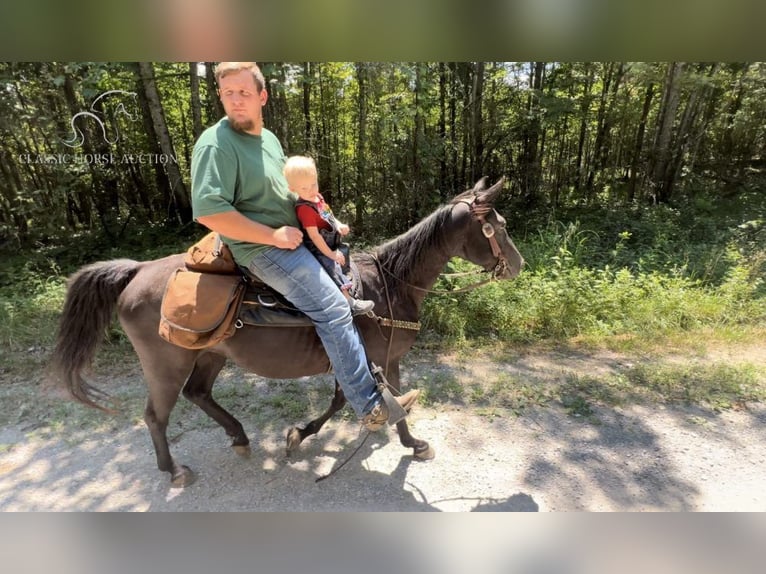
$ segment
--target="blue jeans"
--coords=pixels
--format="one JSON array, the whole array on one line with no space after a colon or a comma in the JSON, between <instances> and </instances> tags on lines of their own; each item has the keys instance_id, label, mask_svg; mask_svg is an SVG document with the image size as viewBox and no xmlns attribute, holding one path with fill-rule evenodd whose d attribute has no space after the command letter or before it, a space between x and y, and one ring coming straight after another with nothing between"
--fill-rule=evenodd
<instances>
[{"instance_id":1,"label":"blue jeans","mask_svg":"<svg viewBox=\"0 0 766 574\"><path fill-rule=\"evenodd\" d=\"M339 263L322 254L314 255L333 280L334 283L342 290L344 289L349 290L352 286L352 282L343 272Z\"/></svg>"},{"instance_id":2,"label":"blue jeans","mask_svg":"<svg viewBox=\"0 0 766 574\"><path fill-rule=\"evenodd\" d=\"M258 253L248 267L251 272L282 295L312 320L333 368L335 377L348 401L359 417L367 413L382 399L375 380L368 368L365 351L359 334L354 325L349 305L346 299L316 258L302 245L293 251L272 247Z\"/></svg>"}]
</instances>

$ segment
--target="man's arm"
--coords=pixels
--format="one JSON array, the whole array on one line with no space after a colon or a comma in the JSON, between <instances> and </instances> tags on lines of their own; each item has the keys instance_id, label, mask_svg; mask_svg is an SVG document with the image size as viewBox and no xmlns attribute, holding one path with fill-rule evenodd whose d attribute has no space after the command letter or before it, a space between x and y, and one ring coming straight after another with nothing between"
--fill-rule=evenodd
<instances>
[{"instance_id":1,"label":"man's arm","mask_svg":"<svg viewBox=\"0 0 766 574\"><path fill-rule=\"evenodd\" d=\"M237 211L226 211L220 213L198 217L197 221L211 230L236 240L275 246L279 248L292 250L298 247L302 241L303 233L297 227L285 226L275 229L249 219Z\"/></svg>"}]
</instances>

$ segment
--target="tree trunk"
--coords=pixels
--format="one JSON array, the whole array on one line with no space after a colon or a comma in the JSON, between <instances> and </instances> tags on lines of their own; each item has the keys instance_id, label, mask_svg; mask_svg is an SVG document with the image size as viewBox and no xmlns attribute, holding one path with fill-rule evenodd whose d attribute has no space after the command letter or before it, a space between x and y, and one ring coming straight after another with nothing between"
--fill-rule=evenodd
<instances>
[{"instance_id":1,"label":"tree trunk","mask_svg":"<svg viewBox=\"0 0 766 574\"><path fill-rule=\"evenodd\" d=\"M67 189L67 212L67 220L71 228L76 228L75 218L87 229L92 228L92 204L91 199L81 178L76 177L68 171L60 172L60 184ZM48 96L48 105L53 117L58 132L62 138L69 132L70 128L67 117L69 108L63 91L51 91ZM51 73L64 74L63 67L59 63Z\"/></svg>"},{"instance_id":2,"label":"tree trunk","mask_svg":"<svg viewBox=\"0 0 766 574\"><path fill-rule=\"evenodd\" d=\"M366 152L367 108L367 75L366 64L358 62L355 66L358 85L357 122L356 171L356 180L354 194L355 218L355 229L361 232L364 228L364 214L366 203L365 183L366 163Z\"/></svg>"},{"instance_id":3,"label":"tree trunk","mask_svg":"<svg viewBox=\"0 0 766 574\"><path fill-rule=\"evenodd\" d=\"M459 65L461 83L463 92L462 117L463 128L462 133L463 138L462 145L462 156L459 175L460 183L461 181L464 187L472 187L475 182L471 179L473 175L468 173L468 159L470 155L470 149L472 132L470 128L470 118L467 112L470 108L471 100L471 91L468 86L471 85L471 65L467 63L460 63Z\"/></svg>"},{"instance_id":4,"label":"tree trunk","mask_svg":"<svg viewBox=\"0 0 766 574\"><path fill-rule=\"evenodd\" d=\"M212 125L225 116L225 111L218 95L217 86L215 78L215 64L212 62L205 62L205 67L206 75L205 75L207 90L206 106L208 111L208 122Z\"/></svg>"},{"instance_id":5,"label":"tree trunk","mask_svg":"<svg viewBox=\"0 0 766 574\"><path fill-rule=\"evenodd\" d=\"M523 143L522 153L519 161L521 196L526 207L534 207L539 201L539 192L541 176L541 155L538 149L540 142L540 133L539 98L543 85L543 74L545 66L545 62L532 62L530 66L530 91L527 101L527 120L524 127L522 139Z\"/></svg>"},{"instance_id":6,"label":"tree trunk","mask_svg":"<svg viewBox=\"0 0 766 574\"><path fill-rule=\"evenodd\" d=\"M439 179L438 184L440 201L445 202L449 196L448 190L451 186L447 182L447 151L448 150L446 125L447 109L446 103L447 95L447 69L443 61L438 64L439 76L439 109L438 136L440 144L439 163Z\"/></svg>"},{"instance_id":7,"label":"tree trunk","mask_svg":"<svg viewBox=\"0 0 766 574\"><path fill-rule=\"evenodd\" d=\"M193 140L196 141L199 137L203 130L201 101L200 96L200 85L198 73L198 62L189 62L190 94Z\"/></svg>"},{"instance_id":8,"label":"tree trunk","mask_svg":"<svg viewBox=\"0 0 766 574\"><path fill-rule=\"evenodd\" d=\"M737 116L742 106L745 97L744 80L747 74L750 64L746 63L739 68L736 81L735 95L725 113L725 118L723 138L723 150L722 157L725 158L725 167L722 174L725 180L729 182L737 182L741 180L741 161L736 161L741 158L743 150L741 143L735 134L735 124Z\"/></svg>"},{"instance_id":9,"label":"tree trunk","mask_svg":"<svg viewBox=\"0 0 766 574\"><path fill-rule=\"evenodd\" d=\"M671 145L673 140L674 126L680 99L680 80L684 65L677 62L670 62L668 66L665 82L662 105L658 120L657 135L655 141L653 157L654 163L652 172L652 185L654 189L656 202L664 203L669 201L672 195L675 177L672 167L672 152Z\"/></svg>"},{"instance_id":10,"label":"tree trunk","mask_svg":"<svg viewBox=\"0 0 766 574\"><path fill-rule=\"evenodd\" d=\"M421 155L423 151L423 145L425 126L422 97L424 90L423 68L425 64L417 63L415 67L415 80L414 101L415 115L413 123L412 142L412 183L409 224L415 224L423 215L423 202L424 176Z\"/></svg>"},{"instance_id":11,"label":"tree trunk","mask_svg":"<svg viewBox=\"0 0 766 574\"><path fill-rule=\"evenodd\" d=\"M95 161L88 161L87 166L92 178L91 187L91 196L104 232L112 243L116 243L117 239L116 221L118 214L118 206L117 183L108 166L103 167ZM77 124L83 135L81 149L86 155L94 158L104 153L103 146L107 145L100 130L94 130L92 122L86 121ZM78 97L75 85L75 81L71 74L66 72L63 85L65 97L72 117L89 108L82 103ZM107 146L106 153L110 152Z\"/></svg>"},{"instance_id":12,"label":"tree trunk","mask_svg":"<svg viewBox=\"0 0 766 574\"><path fill-rule=\"evenodd\" d=\"M293 142L298 140L292 137L289 128L289 111L285 92L286 80L285 64L267 62L263 64L263 69L272 70L271 74L266 75L267 90L269 94L268 104L263 109L264 126L274 133L282 144L287 153L292 153Z\"/></svg>"},{"instance_id":13,"label":"tree trunk","mask_svg":"<svg viewBox=\"0 0 766 574\"><path fill-rule=\"evenodd\" d=\"M319 89L318 120L316 152L319 158L329 158L327 165L319 172L319 181L322 192L340 189L339 175L340 169L334 159L331 134L333 130L331 124L332 120L331 114L327 112L330 106L328 91L326 87L326 80L323 70L323 64L320 63L315 71L317 75ZM338 198L331 195L334 201Z\"/></svg>"},{"instance_id":14,"label":"tree trunk","mask_svg":"<svg viewBox=\"0 0 766 574\"><path fill-rule=\"evenodd\" d=\"M707 91L710 86L706 83L702 83L698 81L691 93L684 109L675 139L676 143L673 147L675 151L671 156L671 163L668 169L668 177L673 181L677 181L694 140L693 127L699 115L701 108L701 104ZM714 63L712 73L715 72L716 66Z\"/></svg>"},{"instance_id":15,"label":"tree trunk","mask_svg":"<svg viewBox=\"0 0 766 574\"><path fill-rule=\"evenodd\" d=\"M172 195L176 212L182 224L192 222L192 213L189 196L176 159L176 154L171 140L158 90L156 84L153 66L148 62L138 62L135 68L138 74L140 85L146 99L153 126L162 155L165 172Z\"/></svg>"},{"instance_id":16,"label":"tree trunk","mask_svg":"<svg viewBox=\"0 0 766 574\"><path fill-rule=\"evenodd\" d=\"M451 174L450 180L451 184L450 195L454 194L461 188L463 181L459 179L458 170L458 152L459 148L457 126L457 105L459 93L458 90L458 63L450 63L449 68L451 71L451 94L449 98L449 127L451 125L449 142L451 154L449 163Z\"/></svg>"},{"instance_id":17,"label":"tree trunk","mask_svg":"<svg viewBox=\"0 0 766 574\"><path fill-rule=\"evenodd\" d=\"M584 163L585 157L585 143L592 95L591 91L593 83L593 66L586 62L585 67L586 76L584 82L582 99L580 109L580 126L578 142L578 149L576 163L576 175L577 181L576 186L578 190L582 189L583 185L585 167Z\"/></svg>"},{"instance_id":18,"label":"tree trunk","mask_svg":"<svg viewBox=\"0 0 766 574\"><path fill-rule=\"evenodd\" d=\"M607 63L602 89L597 117L597 133L592 156L592 160L586 187L589 199L593 199L595 179L598 173L605 169L609 146L608 138L611 127L614 104L617 98L617 94L624 72L624 64Z\"/></svg>"},{"instance_id":19,"label":"tree trunk","mask_svg":"<svg viewBox=\"0 0 766 574\"><path fill-rule=\"evenodd\" d=\"M647 120L654 94L654 83L650 82L647 87L644 99L641 117L636 134L630 172L630 180L628 194L628 201L632 203L635 199L638 180L638 170L640 162L645 134Z\"/></svg>"},{"instance_id":20,"label":"tree trunk","mask_svg":"<svg viewBox=\"0 0 766 574\"><path fill-rule=\"evenodd\" d=\"M172 195L172 191L165 171L160 162L153 162L150 167L153 173L156 189L160 199L158 203L155 199L155 211L163 214L166 220L175 220L178 216ZM142 88L138 68L134 64L132 68L136 77L137 94L143 126L146 137L149 153L155 157L160 157L162 153L154 127L148 101L145 92Z\"/></svg>"},{"instance_id":21,"label":"tree trunk","mask_svg":"<svg viewBox=\"0 0 766 574\"><path fill-rule=\"evenodd\" d=\"M688 169L690 173L694 173L699 149L701 142L708 134L708 127L712 121L718 108L718 103L722 90L721 88L715 87L712 81L719 69L719 64L712 64L709 72L710 84L705 86L701 106L704 106L704 112L692 140L689 152Z\"/></svg>"},{"instance_id":22,"label":"tree trunk","mask_svg":"<svg viewBox=\"0 0 766 574\"><path fill-rule=\"evenodd\" d=\"M304 133L304 149L309 150L314 149L312 138L311 105L312 75L312 68L310 62L304 62L303 67L303 97L302 101L303 105Z\"/></svg>"},{"instance_id":23,"label":"tree trunk","mask_svg":"<svg viewBox=\"0 0 766 574\"><path fill-rule=\"evenodd\" d=\"M471 97L471 139L473 143L471 158L471 181L474 182L484 176L483 169L484 141L482 112L483 102L485 62L476 62Z\"/></svg>"},{"instance_id":24,"label":"tree trunk","mask_svg":"<svg viewBox=\"0 0 766 574\"><path fill-rule=\"evenodd\" d=\"M6 221L12 221L16 229L16 237L19 241L23 241L26 237L28 233L28 224L21 208L20 195L20 191L14 178L11 172L11 168L14 164L8 154L4 150L0 149L0 170L6 182L5 185L0 186L0 193L3 200L5 213L3 217Z\"/></svg>"}]
</instances>

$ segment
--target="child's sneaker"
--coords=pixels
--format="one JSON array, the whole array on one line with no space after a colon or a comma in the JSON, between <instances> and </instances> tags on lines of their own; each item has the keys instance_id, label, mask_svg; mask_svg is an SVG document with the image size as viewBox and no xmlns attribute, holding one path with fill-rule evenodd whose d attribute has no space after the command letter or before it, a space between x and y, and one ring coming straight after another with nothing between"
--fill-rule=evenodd
<instances>
[{"instance_id":1,"label":"child's sneaker","mask_svg":"<svg viewBox=\"0 0 766 574\"><path fill-rule=\"evenodd\" d=\"M374 307L374 302L370 300L351 299L349 304L353 315L354 316L371 314Z\"/></svg>"}]
</instances>

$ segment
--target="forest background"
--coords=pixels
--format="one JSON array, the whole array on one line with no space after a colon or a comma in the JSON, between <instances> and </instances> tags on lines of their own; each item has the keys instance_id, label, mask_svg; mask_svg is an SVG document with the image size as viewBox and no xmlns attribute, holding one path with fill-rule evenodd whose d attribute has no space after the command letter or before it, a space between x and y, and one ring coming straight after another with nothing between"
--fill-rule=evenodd
<instances>
[{"instance_id":1,"label":"forest background","mask_svg":"<svg viewBox=\"0 0 766 574\"><path fill-rule=\"evenodd\" d=\"M506 176L506 191L497 207L528 264L519 279L463 294L432 295L427 299L421 343L441 346L493 342L510 345L549 341L617 347L666 344L698 337L744 341L761 340L766 314L763 171L766 166L766 65L759 62L262 62L270 96L264 123L280 138L287 154L306 153L317 158L321 190L340 217L352 225L354 249L361 250L403 232L442 203L486 176L492 181ZM212 62L44 62L0 64L0 343L0 355L5 373L40 367L52 343L68 274L85 263L119 257L150 259L183 250L205 231L190 219L189 158L197 135L224 115L215 91ZM108 333L111 344L130 350L118 326ZM472 266L454 260L449 267L464 271ZM461 286L445 279L437 288Z\"/></svg>"}]
</instances>

